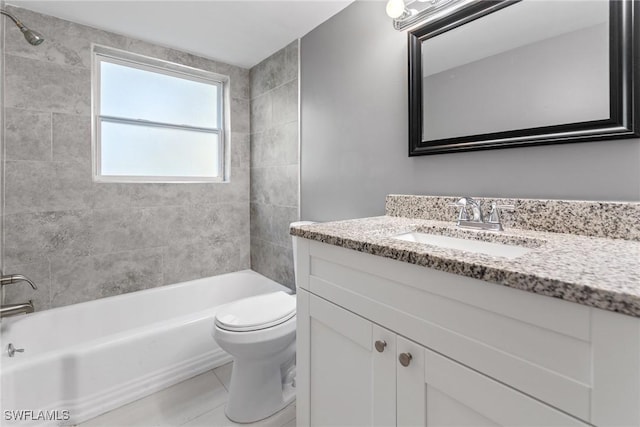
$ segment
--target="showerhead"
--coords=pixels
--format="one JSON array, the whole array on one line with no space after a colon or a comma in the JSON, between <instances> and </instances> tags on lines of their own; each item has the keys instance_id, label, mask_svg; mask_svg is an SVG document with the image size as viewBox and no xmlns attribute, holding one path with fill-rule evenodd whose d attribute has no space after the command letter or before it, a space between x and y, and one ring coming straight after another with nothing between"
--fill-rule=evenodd
<instances>
[{"instance_id":1,"label":"showerhead","mask_svg":"<svg viewBox=\"0 0 640 427\"><path fill-rule=\"evenodd\" d=\"M40 44L45 40L44 38L39 32L35 31L23 26L20 29L28 43L32 45L36 46Z\"/></svg>"},{"instance_id":2,"label":"showerhead","mask_svg":"<svg viewBox=\"0 0 640 427\"><path fill-rule=\"evenodd\" d=\"M26 27L24 24L11 14L4 10L0 9L0 14L5 15L10 18L21 31L29 44L36 46L40 44L45 40L43 36L39 33Z\"/></svg>"}]
</instances>

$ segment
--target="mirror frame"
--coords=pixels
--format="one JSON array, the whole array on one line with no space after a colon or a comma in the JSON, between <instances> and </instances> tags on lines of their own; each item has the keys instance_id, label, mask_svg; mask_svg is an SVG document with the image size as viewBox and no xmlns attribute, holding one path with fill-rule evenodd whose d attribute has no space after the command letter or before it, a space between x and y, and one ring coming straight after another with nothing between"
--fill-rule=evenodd
<instances>
[{"instance_id":1,"label":"mirror frame","mask_svg":"<svg viewBox=\"0 0 640 427\"><path fill-rule=\"evenodd\" d=\"M457 27L517 3L522 0L481 0L437 21L429 22L408 32L409 110L409 156L516 147L640 137L640 31L635 12L640 3L636 0L609 0L610 19L609 23L610 39L609 45L610 93L610 119L580 122L457 137L427 141L423 140L422 83L422 42Z\"/></svg>"}]
</instances>

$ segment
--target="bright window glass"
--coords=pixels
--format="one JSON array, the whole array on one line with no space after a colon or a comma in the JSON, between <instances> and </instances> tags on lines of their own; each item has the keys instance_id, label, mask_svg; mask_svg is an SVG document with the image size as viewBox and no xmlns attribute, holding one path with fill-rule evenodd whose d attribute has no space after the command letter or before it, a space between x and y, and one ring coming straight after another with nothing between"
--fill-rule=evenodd
<instances>
[{"instance_id":1,"label":"bright window glass","mask_svg":"<svg viewBox=\"0 0 640 427\"><path fill-rule=\"evenodd\" d=\"M162 176L185 177L219 176L218 146L219 142L218 135L214 133L192 131L176 128L156 127L133 124L102 121L102 140L110 142L101 146L102 174L116 176Z\"/></svg>"},{"instance_id":2,"label":"bright window glass","mask_svg":"<svg viewBox=\"0 0 640 427\"><path fill-rule=\"evenodd\" d=\"M196 81L108 62L101 62L101 88L100 107L102 115L130 118L198 127L218 128L218 85Z\"/></svg>"},{"instance_id":3,"label":"bright window glass","mask_svg":"<svg viewBox=\"0 0 640 427\"><path fill-rule=\"evenodd\" d=\"M224 181L224 148L223 109L224 77L172 63L101 47L94 46L94 131L95 177L97 181L141 181L164 182L187 181Z\"/></svg>"}]
</instances>

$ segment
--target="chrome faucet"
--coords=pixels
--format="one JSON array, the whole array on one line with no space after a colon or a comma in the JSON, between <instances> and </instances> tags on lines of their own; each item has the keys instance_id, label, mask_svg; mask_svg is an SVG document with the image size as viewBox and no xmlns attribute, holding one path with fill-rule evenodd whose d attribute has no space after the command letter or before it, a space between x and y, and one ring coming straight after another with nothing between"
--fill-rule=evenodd
<instances>
[{"instance_id":1,"label":"chrome faucet","mask_svg":"<svg viewBox=\"0 0 640 427\"><path fill-rule=\"evenodd\" d=\"M32 300L26 303L10 304L0 306L0 318L20 314L26 314L35 312ZM21 282L27 282L34 290L38 289L35 283L24 275L16 274L11 275L4 275L0 276L0 287Z\"/></svg>"},{"instance_id":2,"label":"chrome faucet","mask_svg":"<svg viewBox=\"0 0 640 427\"><path fill-rule=\"evenodd\" d=\"M482 202L469 197L462 197L455 203L449 205L460 208L457 219L456 226L463 228L468 228L495 231L503 231L499 211L500 209L511 210L515 209L513 205L497 205L494 201L491 205L491 209L488 218L485 222L482 209ZM470 208L471 215L468 214Z\"/></svg>"}]
</instances>

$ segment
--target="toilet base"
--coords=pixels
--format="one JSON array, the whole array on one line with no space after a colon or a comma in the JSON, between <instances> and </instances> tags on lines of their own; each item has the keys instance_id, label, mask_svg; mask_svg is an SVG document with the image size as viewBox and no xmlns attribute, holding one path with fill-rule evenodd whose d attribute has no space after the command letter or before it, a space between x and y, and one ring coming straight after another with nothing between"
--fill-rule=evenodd
<instances>
[{"instance_id":1,"label":"toilet base","mask_svg":"<svg viewBox=\"0 0 640 427\"><path fill-rule=\"evenodd\" d=\"M239 423L251 423L267 418L284 408L295 400L295 380L291 374L294 367L295 353L295 341L288 350L282 353L284 360L279 363L264 363L254 359L247 361L240 359L234 358L234 362L229 390L229 397L225 409L226 416L232 421Z\"/></svg>"},{"instance_id":2,"label":"toilet base","mask_svg":"<svg viewBox=\"0 0 640 427\"><path fill-rule=\"evenodd\" d=\"M234 414L230 415L228 412L229 407L228 404L225 408L225 414L229 420L238 423L251 423L263 420L271 416L285 408L290 404L295 401L296 395L296 391L295 386L291 383L284 385L283 390L282 397L282 402L276 407L264 413L268 414L260 417L261 418L256 418L252 417L251 420L246 420L249 419L243 416L239 418L234 417Z\"/></svg>"}]
</instances>

